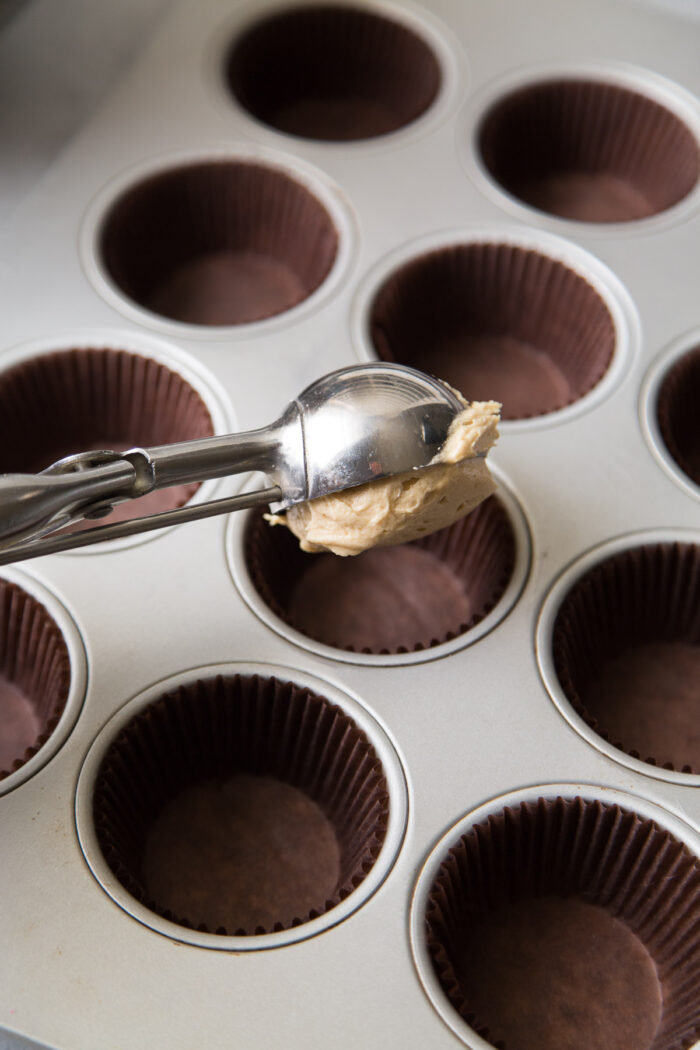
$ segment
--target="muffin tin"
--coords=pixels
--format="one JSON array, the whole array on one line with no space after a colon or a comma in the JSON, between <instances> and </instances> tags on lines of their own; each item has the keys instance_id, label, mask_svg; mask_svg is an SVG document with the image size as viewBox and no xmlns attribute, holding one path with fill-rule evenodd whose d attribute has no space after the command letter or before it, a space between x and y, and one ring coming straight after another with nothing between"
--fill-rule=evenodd
<instances>
[{"instance_id":1,"label":"muffin tin","mask_svg":"<svg viewBox=\"0 0 700 1050\"><path fill-rule=\"evenodd\" d=\"M100 1046L323 1047L540 1047L545 1044L667 1050L699 1041L696 931L700 899L700 765L693 733L700 686L700 480L697 473L697 243L700 236L700 30L695 23L621 2L559 3L248 3L205 2L174 7L114 94L63 153L8 225L0 383L4 470L38 469L71 447L126 446L266 425L314 378L351 362L385 358L435 371L471 397L504 399L500 441L489 457L499 491L462 523L412 545L345 560L300 554L289 534L248 511L39 560L1 572L3 711L11 703L22 729L0 785L4 963L0 985L0 1043L78 1049ZM261 484L254 476L220 480L172 494L175 503L227 495ZM574 999L555 978L573 974Z\"/></svg>"}]
</instances>

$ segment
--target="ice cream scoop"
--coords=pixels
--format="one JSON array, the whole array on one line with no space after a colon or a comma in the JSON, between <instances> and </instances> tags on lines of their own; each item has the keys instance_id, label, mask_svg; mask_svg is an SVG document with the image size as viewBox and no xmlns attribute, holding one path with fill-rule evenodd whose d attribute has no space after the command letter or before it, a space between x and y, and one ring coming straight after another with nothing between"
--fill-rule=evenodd
<instances>
[{"instance_id":1,"label":"ice cream scoop","mask_svg":"<svg viewBox=\"0 0 700 1050\"><path fill-rule=\"evenodd\" d=\"M306 388L271 425L247 432L215 436L163 446L115 451L81 452L65 458L38 474L8 474L0 476L0 564L26 559L265 503L274 505L277 510L379 479L427 467L443 448L454 419L463 411L464 403L456 393L440 381L408 367L387 363L374 363L343 368L323 377ZM160 489L250 471L261 471L272 484L257 491L51 538L46 535L77 520L104 517L118 504Z\"/></svg>"},{"instance_id":2,"label":"ice cream scoop","mask_svg":"<svg viewBox=\"0 0 700 1050\"><path fill-rule=\"evenodd\" d=\"M453 420L445 443L428 466L389 476L293 505L282 515L265 515L270 524L286 525L297 537L303 550L312 553L327 551L339 556L356 555L373 547L398 545L415 540L447 527L468 514L495 490L496 486L484 457L497 438L501 407L498 402L465 402L461 412Z\"/></svg>"}]
</instances>

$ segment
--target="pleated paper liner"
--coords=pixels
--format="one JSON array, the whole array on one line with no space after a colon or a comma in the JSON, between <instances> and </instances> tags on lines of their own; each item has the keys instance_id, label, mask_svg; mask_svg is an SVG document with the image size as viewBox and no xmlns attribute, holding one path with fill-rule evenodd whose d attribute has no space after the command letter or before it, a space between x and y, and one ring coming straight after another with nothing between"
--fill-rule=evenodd
<instances>
[{"instance_id":1,"label":"pleated paper liner","mask_svg":"<svg viewBox=\"0 0 700 1050\"><path fill-rule=\"evenodd\" d=\"M602 81L579 79L557 79L531 84L506 96L487 113L480 128L479 147L487 170L506 191L531 206L554 215L585 222L628 222L663 212L686 197L697 183L700 173L700 153L696 139L680 118L658 103L633 90Z\"/></svg>"},{"instance_id":2,"label":"pleated paper liner","mask_svg":"<svg viewBox=\"0 0 700 1050\"><path fill-rule=\"evenodd\" d=\"M270 15L256 22L232 46L226 62L226 79L235 98L254 118L281 131L307 139L345 141L367 139L391 133L413 122L431 106L440 89L441 73L437 59L427 44L406 26L358 5L303 5ZM268 70L270 75L260 76L260 70Z\"/></svg>"},{"instance_id":3,"label":"pleated paper liner","mask_svg":"<svg viewBox=\"0 0 700 1050\"><path fill-rule=\"evenodd\" d=\"M131 187L116 201L105 218L101 238L101 253L107 272L123 294L141 306L172 320L199 325L236 325L268 318L291 309L314 292L326 278L336 257L339 236L327 210L306 187L278 169L247 161L219 160L185 165L155 174Z\"/></svg>"},{"instance_id":4,"label":"pleated paper liner","mask_svg":"<svg viewBox=\"0 0 700 1050\"><path fill-rule=\"evenodd\" d=\"M700 345L690 350L674 363L666 375L659 389L656 408L658 424L664 441L672 457L684 473L696 484L700 484Z\"/></svg>"},{"instance_id":5,"label":"pleated paper liner","mask_svg":"<svg viewBox=\"0 0 700 1050\"><path fill-rule=\"evenodd\" d=\"M649 544L627 550L602 561L574 584L559 608L552 635L552 655L560 684L573 707L602 738L633 757L667 769L691 773L700 773L700 549L691 543Z\"/></svg>"},{"instance_id":6,"label":"pleated paper liner","mask_svg":"<svg viewBox=\"0 0 700 1050\"><path fill-rule=\"evenodd\" d=\"M93 810L98 843L110 869L133 897L159 915L180 925L222 935L246 935L275 932L305 923L336 906L360 885L376 860L385 836L389 807L388 789L381 763L365 733L340 708L310 690L272 678L234 675L201 680L167 693L133 718L113 741L102 762L94 785Z\"/></svg>"},{"instance_id":7,"label":"pleated paper liner","mask_svg":"<svg viewBox=\"0 0 700 1050\"><path fill-rule=\"evenodd\" d=\"M67 646L60 628L42 604L16 584L0 578L0 781L13 773L38 752L56 727L67 702L71 678L70 661Z\"/></svg>"},{"instance_id":8,"label":"pleated paper liner","mask_svg":"<svg viewBox=\"0 0 700 1050\"><path fill-rule=\"evenodd\" d=\"M497 497L490 497L468 516L449 527L417 541L395 547L374 548L355 557L341 558L331 554L308 554L300 550L298 541L286 528L269 526L258 512L252 512L247 521L244 540L246 562L253 585L270 609L284 622L312 639L339 649L368 653L402 653L430 648L464 633L486 616L502 596L512 576L515 559L515 536L507 513Z\"/></svg>"},{"instance_id":9,"label":"pleated paper liner","mask_svg":"<svg viewBox=\"0 0 700 1050\"><path fill-rule=\"evenodd\" d=\"M427 944L439 982L457 1012L483 1038L501 1050L682 1050L700 1038L700 863L687 847L656 823L615 805L580 799L542 799L505 808L467 831L447 853L434 881L425 907Z\"/></svg>"},{"instance_id":10,"label":"pleated paper liner","mask_svg":"<svg viewBox=\"0 0 700 1050\"><path fill-rule=\"evenodd\" d=\"M603 299L583 277L560 262L529 249L499 243L467 243L447 246L419 256L394 271L379 289L370 308L370 338L380 358L405 364L441 377L471 400L498 400L503 404L502 419L533 418L560 409L584 396L602 379L611 362L616 342L615 324Z\"/></svg>"},{"instance_id":11,"label":"pleated paper liner","mask_svg":"<svg viewBox=\"0 0 700 1050\"><path fill-rule=\"evenodd\" d=\"M213 435L213 425L208 409L197 391L180 375L151 358L116 349L81 347L34 356L0 373L0 472L38 472L70 453L99 449L122 451L135 446L157 445ZM121 505L105 520L113 522L182 506L196 493L197 483L166 488Z\"/></svg>"}]
</instances>

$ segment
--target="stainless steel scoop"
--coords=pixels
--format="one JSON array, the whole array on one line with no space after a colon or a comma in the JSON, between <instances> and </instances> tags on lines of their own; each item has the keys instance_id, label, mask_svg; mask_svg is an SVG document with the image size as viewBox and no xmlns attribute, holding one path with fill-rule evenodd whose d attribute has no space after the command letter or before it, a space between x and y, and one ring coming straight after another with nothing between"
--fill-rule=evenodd
<instances>
[{"instance_id":1,"label":"stainless steel scoop","mask_svg":"<svg viewBox=\"0 0 700 1050\"><path fill-rule=\"evenodd\" d=\"M464 408L458 397L441 382L415 370L395 364L375 363L344 368L317 380L292 402L275 423L256 430L122 452L82 452L62 459L39 474L0 474L0 564L27 559L265 503L283 509L299 502L428 465L444 443L452 420ZM97 519L110 513L115 505L163 488L246 472L259 471L268 476L273 485L253 492L45 539L41 537L80 519Z\"/></svg>"}]
</instances>

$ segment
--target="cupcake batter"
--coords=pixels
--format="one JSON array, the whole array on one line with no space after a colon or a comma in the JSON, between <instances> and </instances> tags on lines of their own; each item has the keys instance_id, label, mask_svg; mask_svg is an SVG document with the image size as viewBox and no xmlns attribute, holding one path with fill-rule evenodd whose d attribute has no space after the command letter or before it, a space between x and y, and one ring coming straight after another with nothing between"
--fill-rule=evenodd
<instances>
[{"instance_id":1,"label":"cupcake batter","mask_svg":"<svg viewBox=\"0 0 700 1050\"><path fill-rule=\"evenodd\" d=\"M381 479L292 506L284 515L265 515L270 524L287 526L299 540L302 550L312 553L328 551L341 556L356 555L372 547L397 545L411 541L448 526L468 514L496 489L484 458L478 458L492 447L498 435L500 404L494 401L469 403L464 400L465 408L453 421L445 443L429 467Z\"/></svg>"}]
</instances>

